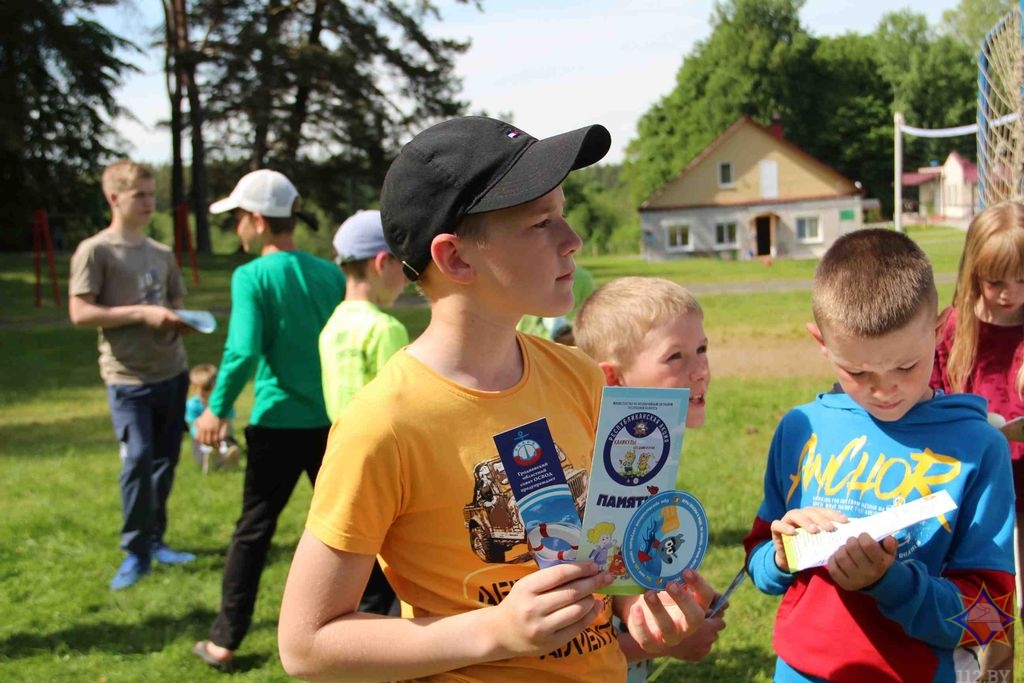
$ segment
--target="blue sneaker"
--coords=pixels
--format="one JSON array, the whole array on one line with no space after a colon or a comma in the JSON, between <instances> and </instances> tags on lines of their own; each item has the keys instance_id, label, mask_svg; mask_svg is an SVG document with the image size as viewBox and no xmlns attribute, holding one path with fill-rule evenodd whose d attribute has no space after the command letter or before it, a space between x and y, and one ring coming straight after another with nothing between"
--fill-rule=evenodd
<instances>
[{"instance_id":1,"label":"blue sneaker","mask_svg":"<svg viewBox=\"0 0 1024 683\"><path fill-rule=\"evenodd\" d=\"M110 583L111 590L121 590L131 587L150 571L150 559L133 553L128 553L122 562Z\"/></svg>"},{"instance_id":2,"label":"blue sneaker","mask_svg":"<svg viewBox=\"0 0 1024 683\"><path fill-rule=\"evenodd\" d=\"M192 553L181 551L177 551L162 543L156 543L152 545L151 554L154 560L160 564L173 565L189 563L196 560L196 556Z\"/></svg>"}]
</instances>

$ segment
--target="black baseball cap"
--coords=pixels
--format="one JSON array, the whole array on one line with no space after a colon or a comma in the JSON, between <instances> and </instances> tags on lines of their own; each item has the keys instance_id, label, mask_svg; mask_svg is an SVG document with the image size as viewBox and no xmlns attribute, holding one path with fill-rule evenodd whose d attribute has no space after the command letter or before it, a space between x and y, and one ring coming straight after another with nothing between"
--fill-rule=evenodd
<instances>
[{"instance_id":1,"label":"black baseball cap","mask_svg":"<svg viewBox=\"0 0 1024 683\"><path fill-rule=\"evenodd\" d=\"M611 138L607 128L596 124L540 140L507 123L486 117L460 117L441 122L419 133L400 152L388 170L381 190L381 213L385 238L393 254L402 261L406 277L417 280L431 260L430 245L436 235L453 232L464 216L518 206L543 196L559 185L571 171L591 165L602 159L610 148Z\"/></svg>"}]
</instances>

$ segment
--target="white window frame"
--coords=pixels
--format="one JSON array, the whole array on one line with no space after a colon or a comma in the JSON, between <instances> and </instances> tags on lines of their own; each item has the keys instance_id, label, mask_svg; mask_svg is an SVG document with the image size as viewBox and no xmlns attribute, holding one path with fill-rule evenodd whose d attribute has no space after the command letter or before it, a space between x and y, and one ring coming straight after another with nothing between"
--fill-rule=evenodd
<instances>
[{"instance_id":1,"label":"white window frame","mask_svg":"<svg viewBox=\"0 0 1024 683\"><path fill-rule=\"evenodd\" d=\"M724 221L715 224L715 249L733 249L738 247L738 225L736 221ZM727 234L729 225L732 227L732 241L720 241L720 229L724 229Z\"/></svg>"},{"instance_id":2,"label":"white window frame","mask_svg":"<svg viewBox=\"0 0 1024 683\"><path fill-rule=\"evenodd\" d=\"M717 182L719 188L726 188L726 189L735 187L734 168L732 162L719 162L717 170ZM728 169L729 181L723 181L723 170Z\"/></svg>"},{"instance_id":3,"label":"white window frame","mask_svg":"<svg viewBox=\"0 0 1024 683\"><path fill-rule=\"evenodd\" d=\"M694 251L694 231L691 223L683 221L671 221L661 224L665 232L665 249L666 253L682 253ZM680 246L671 244L670 235L675 231L685 228L687 239L687 244Z\"/></svg>"},{"instance_id":4,"label":"white window frame","mask_svg":"<svg viewBox=\"0 0 1024 683\"><path fill-rule=\"evenodd\" d=\"M824 241L822 221L820 215L803 215L794 217L794 232L797 242L801 244L820 244ZM813 220L817 228L817 235L814 237L800 237L800 222Z\"/></svg>"}]
</instances>

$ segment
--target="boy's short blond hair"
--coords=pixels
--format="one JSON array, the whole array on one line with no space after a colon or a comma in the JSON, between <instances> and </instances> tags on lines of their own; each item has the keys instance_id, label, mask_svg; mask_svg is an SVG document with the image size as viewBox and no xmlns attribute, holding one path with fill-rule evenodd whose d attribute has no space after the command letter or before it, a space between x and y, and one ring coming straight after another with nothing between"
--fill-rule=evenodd
<instances>
[{"instance_id":1,"label":"boy's short blond hair","mask_svg":"<svg viewBox=\"0 0 1024 683\"><path fill-rule=\"evenodd\" d=\"M131 188L140 180L152 180L155 176L153 169L146 165L127 160L120 160L107 166L102 175L102 189L105 197L109 198L111 193L121 193Z\"/></svg>"},{"instance_id":2,"label":"boy's short blond hair","mask_svg":"<svg viewBox=\"0 0 1024 683\"><path fill-rule=\"evenodd\" d=\"M681 314L695 314L703 317L703 311L696 299L689 291L677 283L661 278L630 276L613 280L595 290L583 304L574 321L575 344L597 362L612 362L620 367L629 367L635 359L639 345L651 329Z\"/></svg>"},{"instance_id":3,"label":"boy's short blond hair","mask_svg":"<svg viewBox=\"0 0 1024 683\"><path fill-rule=\"evenodd\" d=\"M812 290L813 314L816 323L824 335L827 330L864 338L875 338L903 328L924 309L936 311L938 298L931 265L927 257L917 244L904 234L886 229L863 229L841 236L827 251L815 271Z\"/></svg>"},{"instance_id":4,"label":"boy's short blond hair","mask_svg":"<svg viewBox=\"0 0 1024 683\"><path fill-rule=\"evenodd\" d=\"M207 363L195 365L190 371L189 376L190 383L194 392L205 391L212 391L215 385L218 369L216 365Z\"/></svg>"}]
</instances>

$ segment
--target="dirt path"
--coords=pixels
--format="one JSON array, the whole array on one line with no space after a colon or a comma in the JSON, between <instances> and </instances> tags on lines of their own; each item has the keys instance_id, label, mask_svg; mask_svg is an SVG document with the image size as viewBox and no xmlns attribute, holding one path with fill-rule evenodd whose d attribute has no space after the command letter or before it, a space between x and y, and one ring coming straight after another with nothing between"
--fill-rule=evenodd
<instances>
[{"instance_id":1,"label":"dirt path","mask_svg":"<svg viewBox=\"0 0 1024 683\"><path fill-rule=\"evenodd\" d=\"M750 377L830 376L832 372L830 365L824 358L816 345L809 336L790 342L775 342L760 343L755 347L737 343L711 344L708 354L713 377L743 376Z\"/></svg>"}]
</instances>

